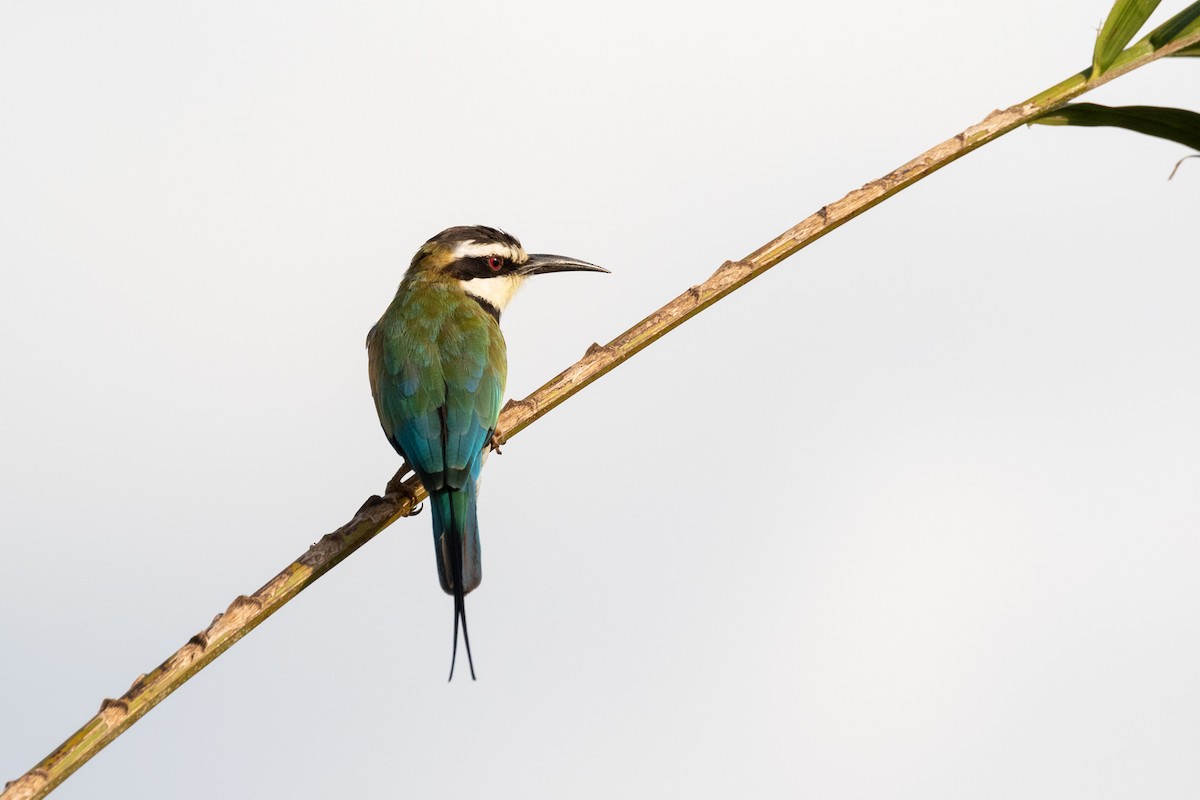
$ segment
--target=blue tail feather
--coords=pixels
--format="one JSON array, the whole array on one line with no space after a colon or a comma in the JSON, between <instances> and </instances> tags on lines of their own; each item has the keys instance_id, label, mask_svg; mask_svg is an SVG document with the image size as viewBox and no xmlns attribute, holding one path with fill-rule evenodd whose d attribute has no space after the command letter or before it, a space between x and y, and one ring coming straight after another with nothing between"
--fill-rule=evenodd
<instances>
[{"instance_id":1,"label":"blue tail feather","mask_svg":"<svg viewBox=\"0 0 1200 800\"><path fill-rule=\"evenodd\" d=\"M431 507L433 520L435 547L440 580L443 590L455 598L454 650L450 674L452 680L457 654L458 628L461 623L472 679L475 679L465 612L465 595L481 583L481 565L476 506L476 481L470 480L463 488L435 491L431 496Z\"/></svg>"}]
</instances>

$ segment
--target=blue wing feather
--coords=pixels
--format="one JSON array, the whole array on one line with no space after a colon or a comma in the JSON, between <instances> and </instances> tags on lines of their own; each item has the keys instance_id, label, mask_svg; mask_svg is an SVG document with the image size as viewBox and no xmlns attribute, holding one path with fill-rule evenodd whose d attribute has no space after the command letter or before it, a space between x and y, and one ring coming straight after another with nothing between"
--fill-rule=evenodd
<instances>
[{"instance_id":1,"label":"blue wing feather","mask_svg":"<svg viewBox=\"0 0 1200 800\"><path fill-rule=\"evenodd\" d=\"M441 586L450 594L456 581L447 559L445 535L453 525L461 547L463 591L470 592L481 578L476 500L483 453L498 419L506 374L504 340L494 319L456 289L440 284L405 280L392 305L368 337L372 387L381 423L394 447L416 471L430 495Z\"/></svg>"}]
</instances>

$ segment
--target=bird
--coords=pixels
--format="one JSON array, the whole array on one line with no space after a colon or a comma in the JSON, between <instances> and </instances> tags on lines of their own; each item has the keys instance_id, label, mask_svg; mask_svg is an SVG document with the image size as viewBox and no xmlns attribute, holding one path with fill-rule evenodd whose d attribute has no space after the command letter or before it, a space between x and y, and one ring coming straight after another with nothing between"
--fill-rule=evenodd
<instances>
[{"instance_id":1,"label":"bird","mask_svg":"<svg viewBox=\"0 0 1200 800\"><path fill-rule=\"evenodd\" d=\"M454 675L460 622L472 680L475 676L465 613L465 595L479 586L482 577L476 505L480 472L489 451L503 442L497 426L507 375L506 344L499 325L502 313L517 290L529 276L566 271L610 272L605 268L570 257L527 253L516 238L497 228L482 226L455 226L439 232L417 250L392 301L367 336L370 386L381 426L391 445L419 478L429 497L439 580L443 591L454 597L454 633L450 680Z\"/></svg>"}]
</instances>

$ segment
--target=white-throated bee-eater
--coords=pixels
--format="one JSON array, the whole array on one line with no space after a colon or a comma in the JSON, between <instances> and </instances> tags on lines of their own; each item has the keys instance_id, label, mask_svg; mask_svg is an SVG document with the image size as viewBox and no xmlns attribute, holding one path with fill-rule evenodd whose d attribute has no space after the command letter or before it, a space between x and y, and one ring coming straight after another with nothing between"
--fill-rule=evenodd
<instances>
[{"instance_id":1,"label":"white-throated bee-eater","mask_svg":"<svg viewBox=\"0 0 1200 800\"><path fill-rule=\"evenodd\" d=\"M506 347L499 325L502 310L528 276L559 271L608 272L604 268L563 256L526 253L517 239L502 231L484 226L450 227L427 241L415 254L392 302L367 337L371 388L381 425L391 444L413 470L429 494L439 578L443 591L454 596L455 621L451 679L454 671L460 621L473 680L475 675L467 630L464 597L482 582L476 503L480 471L496 430L507 373Z\"/></svg>"}]
</instances>

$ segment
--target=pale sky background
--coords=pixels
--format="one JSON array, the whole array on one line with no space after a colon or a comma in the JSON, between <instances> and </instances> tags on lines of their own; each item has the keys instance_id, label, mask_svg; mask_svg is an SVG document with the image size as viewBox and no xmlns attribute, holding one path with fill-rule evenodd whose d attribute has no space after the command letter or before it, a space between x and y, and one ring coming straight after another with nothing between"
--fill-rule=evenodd
<instances>
[{"instance_id":1,"label":"pale sky background","mask_svg":"<svg viewBox=\"0 0 1200 800\"><path fill-rule=\"evenodd\" d=\"M65 783L55 798L461 797L1193 798L1200 794L1200 282L1196 253L1200 161L1165 179L1186 148L1116 130L1018 129L833 234L656 344L528 430L487 465L481 507L485 583L467 602L479 682L447 682L453 602L438 589L428 515L396 524L215 662ZM534 280L505 314L512 396L523 396L585 352L818 208L984 117L1083 68L1110 0L516 4L3 2L0 6L0 443L0 644L0 781L17 777L242 594L253 591L382 488L399 461L381 434L369 396L363 343L419 243L450 224L503 226L534 251L562 252L608 266L613 275L556 275ZM1088 100L1200 107L1200 61L1177 59L1126 76Z\"/></svg>"}]
</instances>

